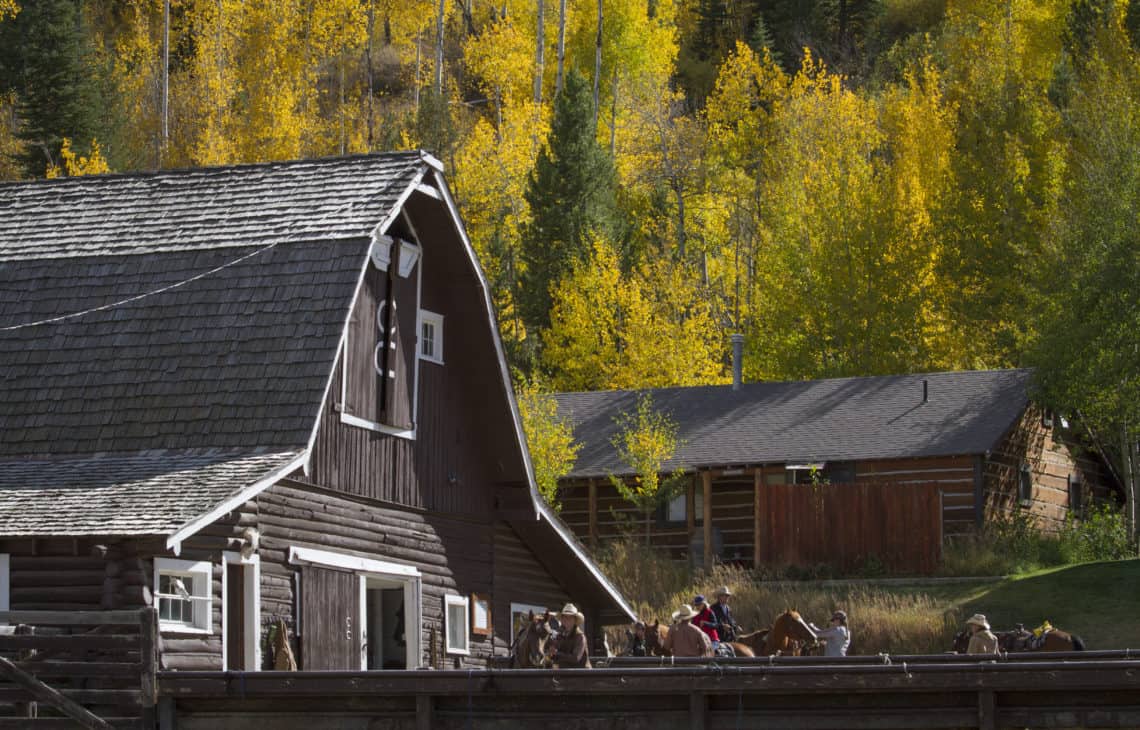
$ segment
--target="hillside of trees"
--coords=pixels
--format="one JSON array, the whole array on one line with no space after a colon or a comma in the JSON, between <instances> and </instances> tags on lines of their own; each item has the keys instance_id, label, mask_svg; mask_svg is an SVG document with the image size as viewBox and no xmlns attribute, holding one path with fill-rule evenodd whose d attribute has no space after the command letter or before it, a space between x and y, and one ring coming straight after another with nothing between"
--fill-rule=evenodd
<instances>
[{"instance_id":1,"label":"hillside of trees","mask_svg":"<svg viewBox=\"0 0 1140 730\"><path fill-rule=\"evenodd\" d=\"M1140 3L1108 0L254 0L0 0L0 179L239 163L423 147L442 160L488 277L512 364L533 389L592 389L724 382L729 376L729 333L746 334L745 378L779 379L1037 365L1043 397L1093 421L1134 464L1140 414L1140 52Z\"/></svg>"}]
</instances>

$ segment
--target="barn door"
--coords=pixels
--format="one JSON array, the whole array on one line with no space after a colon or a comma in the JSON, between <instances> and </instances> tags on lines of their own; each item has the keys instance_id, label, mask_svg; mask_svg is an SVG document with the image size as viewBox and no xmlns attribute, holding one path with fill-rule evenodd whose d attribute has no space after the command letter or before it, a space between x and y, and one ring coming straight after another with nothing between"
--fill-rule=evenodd
<instances>
[{"instance_id":1,"label":"barn door","mask_svg":"<svg viewBox=\"0 0 1140 730\"><path fill-rule=\"evenodd\" d=\"M304 670L354 670L360 668L360 579L355 573L314 566L305 565L302 576L302 664Z\"/></svg>"},{"instance_id":2,"label":"barn door","mask_svg":"<svg viewBox=\"0 0 1140 730\"><path fill-rule=\"evenodd\" d=\"M225 670L246 670L245 643L245 634L248 608L245 604L245 566L239 563L227 564L225 572L226 586L226 631L224 639L226 648Z\"/></svg>"}]
</instances>

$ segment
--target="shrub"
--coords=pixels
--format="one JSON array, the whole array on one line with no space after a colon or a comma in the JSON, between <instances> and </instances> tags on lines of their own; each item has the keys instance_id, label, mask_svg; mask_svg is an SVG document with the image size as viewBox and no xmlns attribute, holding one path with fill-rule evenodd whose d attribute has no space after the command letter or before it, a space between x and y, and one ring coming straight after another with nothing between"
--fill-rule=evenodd
<instances>
[{"instance_id":1,"label":"shrub","mask_svg":"<svg viewBox=\"0 0 1140 730\"><path fill-rule=\"evenodd\" d=\"M1067 516L1058 540L1059 550L1064 562L1073 563L1120 559L1132 557L1133 552L1123 514L1107 504L1091 507L1081 518L1075 518L1071 515Z\"/></svg>"}]
</instances>

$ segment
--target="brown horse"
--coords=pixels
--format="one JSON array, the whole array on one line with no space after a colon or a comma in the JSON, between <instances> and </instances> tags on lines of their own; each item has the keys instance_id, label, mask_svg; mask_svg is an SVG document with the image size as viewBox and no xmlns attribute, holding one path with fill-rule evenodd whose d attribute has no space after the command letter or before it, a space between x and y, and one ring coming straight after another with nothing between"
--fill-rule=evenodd
<instances>
[{"instance_id":1,"label":"brown horse","mask_svg":"<svg viewBox=\"0 0 1140 730\"><path fill-rule=\"evenodd\" d=\"M664 648L665 639L668 633L668 626L661 624L658 620L646 626L646 656L672 656L672 652ZM755 656L753 649L743 642L728 642L737 657L751 657Z\"/></svg>"},{"instance_id":2,"label":"brown horse","mask_svg":"<svg viewBox=\"0 0 1140 730\"><path fill-rule=\"evenodd\" d=\"M546 652L547 643L553 634L551 615L546 613L536 615L532 612L528 612L528 616L523 626L518 632L511 651L511 668L550 668L550 660Z\"/></svg>"},{"instance_id":3,"label":"brown horse","mask_svg":"<svg viewBox=\"0 0 1140 730\"><path fill-rule=\"evenodd\" d=\"M1025 629L1021 623L1014 630L994 632L1000 650L1006 652L1024 652L1039 651L1058 652L1083 651L1087 648L1080 637L1059 629L1052 629L1038 639L1031 631ZM970 634L968 630L962 630L955 635L953 646L954 653L965 654L968 649Z\"/></svg>"},{"instance_id":4,"label":"brown horse","mask_svg":"<svg viewBox=\"0 0 1140 730\"><path fill-rule=\"evenodd\" d=\"M770 656L774 655L797 656L802 654L805 647L815 644L818 638L796 610L788 609L776 618L771 628L739 636L738 641L751 649L756 656Z\"/></svg>"}]
</instances>

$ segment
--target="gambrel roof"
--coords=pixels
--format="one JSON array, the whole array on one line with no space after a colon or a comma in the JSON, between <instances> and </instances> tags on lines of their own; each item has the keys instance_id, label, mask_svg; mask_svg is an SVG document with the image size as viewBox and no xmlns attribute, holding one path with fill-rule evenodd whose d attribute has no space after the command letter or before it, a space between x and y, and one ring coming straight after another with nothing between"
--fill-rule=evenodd
<instances>
[{"instance_id":1,"label":"gambrel roof","mask_svg":"<svg viewBox=\"0 0 1140 730\"><path fill-rule=\"evenodd\" d=\"M630 467L621 461L612 442L621 429L618 421L622 414L636 412L639 400L648 394L654 408L669 415L678 425L679 448L664 469L791 463L930 457L981 454L995 446L1029 404L1030 370L992 370L742 384L738 391L727 385L556 394L559 415L572 423L575 437L582 445L571 478L631 474Z\"/></svg>"}]
</instances>

